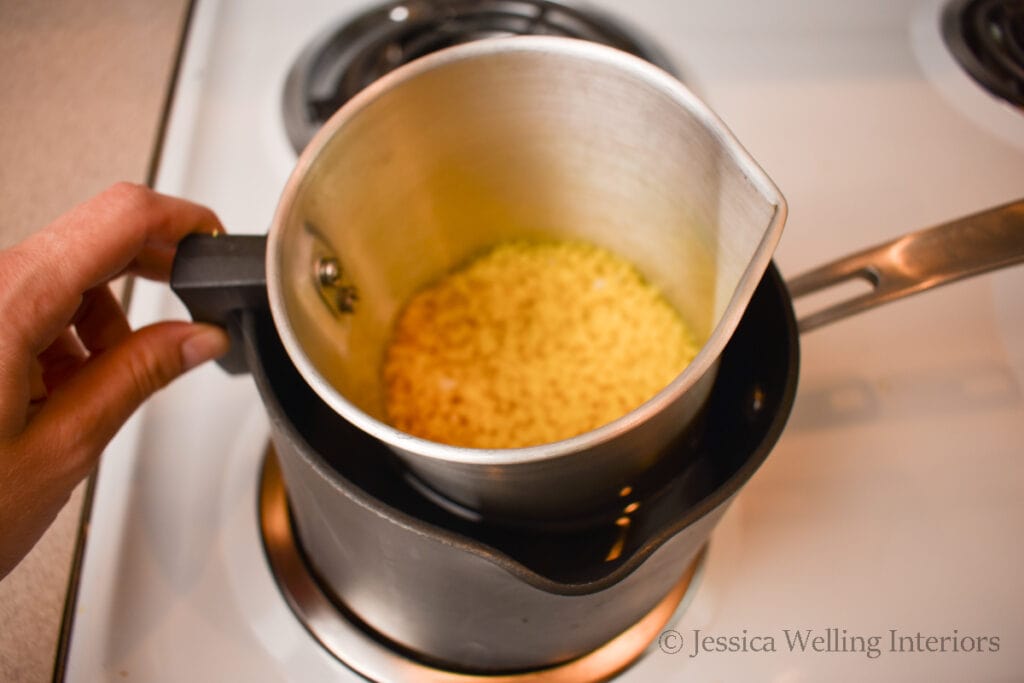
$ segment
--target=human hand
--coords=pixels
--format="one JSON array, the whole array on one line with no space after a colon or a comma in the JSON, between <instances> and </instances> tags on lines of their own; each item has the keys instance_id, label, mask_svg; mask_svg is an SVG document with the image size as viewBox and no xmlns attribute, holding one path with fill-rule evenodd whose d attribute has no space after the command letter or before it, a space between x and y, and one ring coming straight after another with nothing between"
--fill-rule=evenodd
<instances>
[{"instance_id":1,"label":"human hand","mask_svg":"<svg viewBox=\"0 0 1024 683\"><path fill-rule=\"evenodd\" d=\"M158 194L140 186L121 183L77 207L21 243L0 253L0 478L0 576L1 580L35 544L78 484L94 467L104 447L137 407L153 393L184 372L227 351L228 338L220 328L187 322L161 322L133 332L107 283L127 271L153 279L168 279L177 241L190 231L213 232L223 230L215 214L200 205Z\"/></svg>"}]
</instances>

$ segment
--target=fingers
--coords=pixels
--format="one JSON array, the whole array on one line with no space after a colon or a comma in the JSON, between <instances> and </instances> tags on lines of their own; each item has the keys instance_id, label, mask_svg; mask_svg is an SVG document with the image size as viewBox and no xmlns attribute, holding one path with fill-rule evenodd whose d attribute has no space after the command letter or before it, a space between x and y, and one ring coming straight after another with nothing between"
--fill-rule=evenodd
<instances>
[{"instance_id":1,"label":"fingers","mask_svg":"<svg viewBox=\"0 0 1024 683\"><path fill-rule=\"evenodd\" d=\"M184 372L201 363L224 354L228 348L228 339L223 330L212 326L178 322L166 322L149 326L132 334L114 346L91 357L76 374L54 390L45 404L29 422L26 432L29 438L47 442L38 449L57 459L51 466L59 467L66 476L81 477L91 469L103 448L127 419L144 400Z\"/></svg>"},{"instance_id":2,"label":"fingers","mask_svg":"<svg viewBox=\"0 0 1024 683\"><path fill-rule=\"evenodd\" d=\"M90 353L98 353L112 347L130 335L131 329L122 308L108 286L102 285L89 290L83 295L81 304L72 321L82 343Z\"/></svg>"},{"instance_id":3,"label":"fingers","mask_svg":"<svg viewBox=\"0 0 1024 683\"><path fill-rule=\"evenodd\" d=\"M172 267L176 251L176 246L152 245L142 250L131 265L131 273L152 280L167 280Z\"/></svg>"},{"instance_id":4,"label":"fingers","mask_svg":"<svg viewBox=\"0 0 1024 683\"><path fill-rule=\"evenodd\" d=\"M68 328L59 335L51 345L39 355L38 362L40 366L42 384L41 391L37 388L33 389L32 397L34 401L46 398L53 389L60 385L80 367L84 364L87 358L87 353L78 337Z\"/></svg>"},{"instance_id":5,"label":"fingers","mask_svg":"<svg viewBox=\"0 0 1024 683\"><path fill-rule=\"evenodd\" d=\"M81 297L81 303L71 319L78 336L69 328L62 329L53 341L35 358L31 358L28 377L16 382L9 377L0 393L3 399L0 415L0 436L16 433L24 426L26 419L37 412L41 403L85 363L90 353L100 353L112 347L130 335L131 330L122 308L108 287L104 285L90 290ZM23 398L26 379L28 383L28 404Z\"/></svg>"},{"instance_id":6,"label":"fingers","mask_svg":"<svg viewBox=\"0 0 1024 683\"><path fill-rule=\"evenodd\" d=\"M174 245L187 233L195 231L215 232L223 229L211 210L188 201L161 195L141 186L121 183L63 215L46 228L5 253L0 272L4 277L6 291L0 294L0 319L13 321L6 336L19 349L28 348L35 355L64 328L79 305L81 293L139 265L146 275L168 278Z\"/></svg>"},{"instance_id":7,"label":"fingers","mask_svg":"<svg viewBox=\"0 0 1024 683\"><path fill-rule=\"evenodd\" d=\"M228 350L227 335L216 327L183 323L159 323L132 334L122 311L105 283L115 275L129 271L156 278L168 278L177 242L190 231L215 232L223 229L212 212L191 202L164 196L137 185L120 184L78 207L13 248L0 252L0 417L0 521L13 521L8 538L0 547L0 579L40 535L75 484L93 468L100 452L140 403L183 372Z\"/></svg>"},{"instance_id":8,"label":"fingers","mask_svg":"<svg viewBox=\"0 0 1024 683\"><path fill-rule=\"evenodd\" d=\"M81 367L92 353L99 353L114 346L132 333L122 307L106 285L91 289L83 295L81 304L72 321L77 335L66 328L49 347L40 354L38 359L43 369L43 380L47 396L63 383Z\"/></svg>"},{"instance_id":9,"label":"fingers","mask_svg":"<svg viewBox=\"0 0 1024 683\"><path fill-rule=\"evenodd\" d=\"M91 258L58 263L67 267L63 277L72 291L84 291L111 278L132 266L137 256L147 249L172 248L189 232L211 232L224 231L220 223L210 209L183 199L162 195L142 186L121 182L61 217L46 231L47 237L66 248L70 254L88 253ZM169 263L164 263L168 268L159 274L164 278L169 276Z\"/></svg>"}]
</instances>

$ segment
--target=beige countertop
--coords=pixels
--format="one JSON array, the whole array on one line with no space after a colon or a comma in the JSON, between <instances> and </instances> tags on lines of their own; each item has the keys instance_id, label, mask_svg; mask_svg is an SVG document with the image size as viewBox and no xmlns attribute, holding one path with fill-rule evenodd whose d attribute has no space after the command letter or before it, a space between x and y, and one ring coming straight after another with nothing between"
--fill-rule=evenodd
<instances>
[{"instance_id":1,"label":"beige countertop","mask_svg":"<svg viewBox=\"0 0 1024 683\"><path fill-rule=\"evenodd\" d=\"M146 182L159 131L189 0L0 0L0 219L0 248L9 246L78 203L118 180ZM72 556L82 504L82 486L32 553L0 584L0 680L14 682L51 680Z\"/></svg>"}]
</instances>

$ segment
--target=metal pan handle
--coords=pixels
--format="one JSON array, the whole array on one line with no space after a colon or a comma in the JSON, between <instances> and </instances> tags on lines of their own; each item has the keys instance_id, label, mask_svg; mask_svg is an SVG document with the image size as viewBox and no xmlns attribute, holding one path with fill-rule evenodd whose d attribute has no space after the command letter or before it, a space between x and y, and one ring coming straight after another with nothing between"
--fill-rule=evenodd
<instances>
[{"instance_id":1,"label":"metal pan handle","mask_svg":"<svg viewBox=\"0 0 1024 683\"><path fill-rule=\"evenodd\" d=\"M871 291L833 304L799 319L799 331L805 332L873 307L945 284L1004 267L1024 262L1024 199L1022 199L947 223L907 234L890 242L873 247L809 271L789 280L787 285L794 299L855 279L863 280L871 286Z\"/></svg>"},{"instance_id":2,"label":"metal pan handle","mask_svg":"<svg viewBox=\"0 0 1024 683\"><path fill-rule=\"evenodd\" d=\"M240 314L244 311L267 307L266 279L265 268L266 236L242 235L212 235L194 234L184 238L178 245L170 281L171 288L186 306L195 321L214 324L227 328L231 342L230 351L217 362L223 369L232 374L248 372L244 350L245 346L240 323Z\"/></svg>"}]
</instances>

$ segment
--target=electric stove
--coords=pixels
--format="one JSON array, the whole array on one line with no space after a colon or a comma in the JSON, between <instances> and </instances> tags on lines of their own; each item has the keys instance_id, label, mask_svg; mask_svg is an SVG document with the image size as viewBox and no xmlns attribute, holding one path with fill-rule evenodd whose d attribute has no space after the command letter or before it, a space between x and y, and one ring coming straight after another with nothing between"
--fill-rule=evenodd
<instances>
[{"instance_id":1,"label":"electric stove","mask_svg":"<svg viewBox=\"0 0 1024 683\"><path fill-rule=\"evenodd\" d=\"M577 15L581 5L535 11L520 3L450 2L482 13L519 12L481 27L444 14L432 34L403 30L424 3L374 5L355 0L305 0L288 3L200 0L193 9L155 188L212 206L232 233L263 233L307 132L346 96L321 91L324 80L354 88L420 53L466 40L527 31L563 34L622 45L673 71L719 114L787 196L791 214L775 261L787 276L898 235L1024 196L1024 110L956 61L977 39L951 50L949 33L962 9L998 42L1020 47L1020 3L907 0L682 3L652 0L593 2L596 15ZM804 335L797 403L779 444L724 517L687 581L633 664L615 677L620 681L1017 680L1024 669L1024 590L1018 574L1024 559L1024 272L1018 267L914 297ZM231 377L209 364L160 392L130 420L104 454L95 485L66 653L57 677L72 681L359 681L357 644L328 647L288 594L265 544L268 423L251 377ZM134 325L187 314L164 285L136 282L128 313ZM424 670L384 651L390 680L469 680L458 675ZM312 49L340 33L344 39L324 56ZM284 91L312 93L309 99L282 105ZM285 124L285 109L310 121ZM296 61L321 68L297 76ZM339 65L347 60L362 66L350 76ZM369 17L386 21L353 33Z\"/></svg>"}]
</instances>

